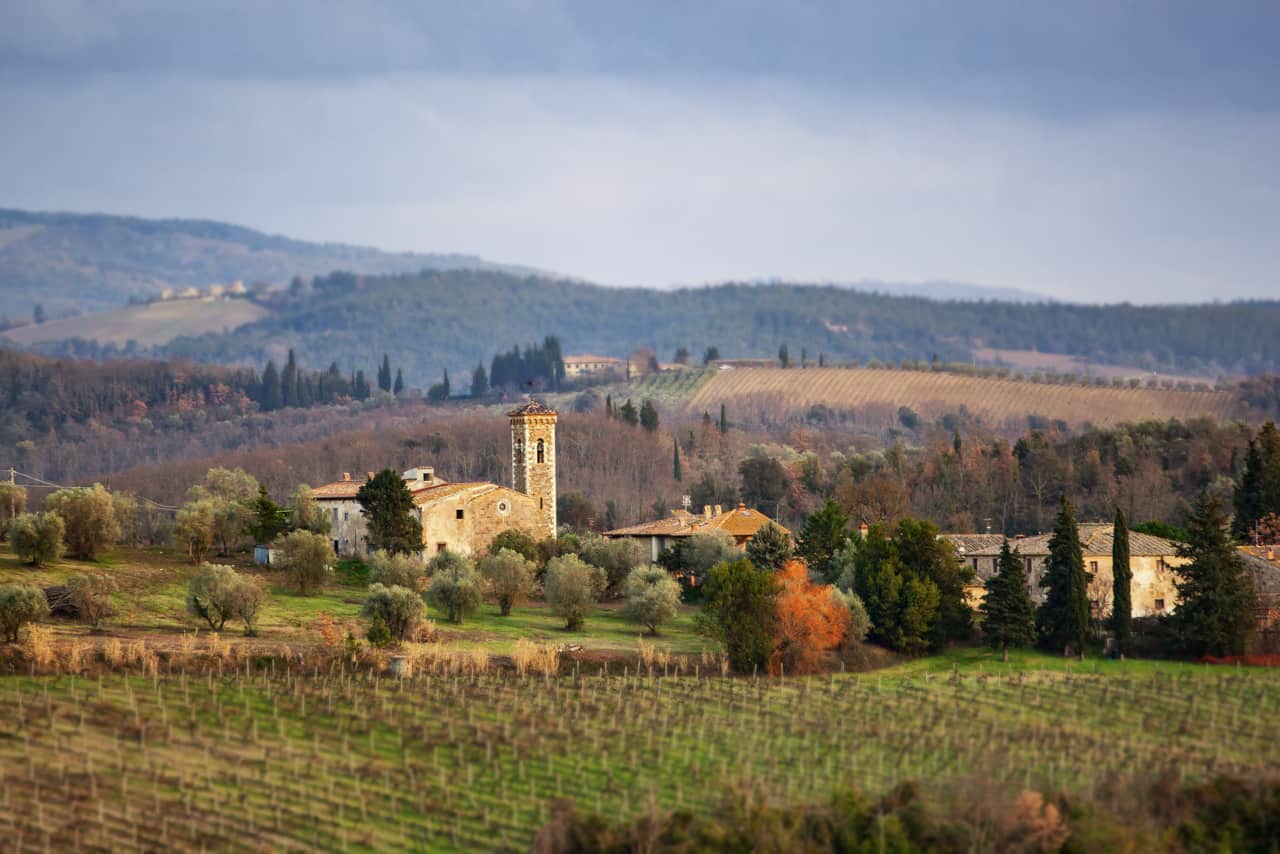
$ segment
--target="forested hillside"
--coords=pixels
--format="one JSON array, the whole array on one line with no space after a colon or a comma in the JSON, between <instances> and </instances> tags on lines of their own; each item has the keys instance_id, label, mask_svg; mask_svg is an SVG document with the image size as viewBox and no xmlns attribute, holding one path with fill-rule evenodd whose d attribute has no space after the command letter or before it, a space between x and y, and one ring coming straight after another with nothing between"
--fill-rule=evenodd
<instances>
[{"instance_id":1,"label":"forested hillside","mask_svg":"<svg viewBox=\"0 0 1280 854\"><path fill-rule=\"evenodd\" d=\"M340 244L318 244L271 235L225 223L191 220L154 220L131 217L30 212L0 209L0 314L15 320L29 320L38 304L51 319L73 311L90 312L121 307L131 298L153 297L166 287L201 286L242 280L247 286L260 281L284 287L295 275L308 276L344 269L373 273L497 266L470 256L382 252L376 249Z\"/></svg>"},{"instance_id":2,"label":"forested hillside","mask_svg":"<svg viewBox=\"0 0 1280 854\"><path fill-rule=\"evenodd\" d=\"M825 358L828 363L856 360L923 360L970 361L976 347L1074 354L1097 362L1129 364L1150 371L1194 372L1207 376L1275 370L1280 363L1280 301L1153 307L949 301L865 293L835 287L736 284L665 291L636 288L607 288L573 281L481 271L446 271L378 277L335 273L296 294L274 294L269 317L231 333L177 339L160 352L204 361L260 364L294 347L302 364L321 368L336 359L342 369L373 363L385 351L405 368L407 382L424 385L437 380L446 367L457 382L496 350L558 334L567 353L596 352L625 357L635 346L651 346L666 360L681 346L698 356L714 345L724 356L774 357L785 343L793 360Z\"/></svg>"}]
</instances>

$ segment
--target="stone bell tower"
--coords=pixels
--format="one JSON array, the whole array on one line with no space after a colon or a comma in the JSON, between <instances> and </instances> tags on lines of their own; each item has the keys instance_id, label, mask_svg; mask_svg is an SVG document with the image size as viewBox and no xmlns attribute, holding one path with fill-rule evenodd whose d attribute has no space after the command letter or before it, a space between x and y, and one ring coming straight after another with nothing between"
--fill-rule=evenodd
<instances>
[{"instance_id":1,"label":"stone bell tower","mask_svg":"<svg viewBox=\"0 0 1280 854\"><path fill-rule=\"evenodd\" d=\"M543 536L555 537L557 528L556 505L557 492L556 487L555 439L557 412L532 399L530 402L508 413L511 426L512 452L512 488L536 500L544 525Z\"/></svg>"}]
</instances>

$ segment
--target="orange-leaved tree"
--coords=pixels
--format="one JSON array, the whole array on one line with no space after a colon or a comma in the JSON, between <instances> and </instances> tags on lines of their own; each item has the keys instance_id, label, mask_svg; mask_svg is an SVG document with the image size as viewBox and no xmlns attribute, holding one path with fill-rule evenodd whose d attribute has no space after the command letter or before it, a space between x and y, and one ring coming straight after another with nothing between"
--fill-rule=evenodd
<instances>
[{"instance_id":1,"label":"orange-leaved tree","mask_svg":"<svg viewBox=\"0 0 1280 854\"><path fill-rule=\"evenodd\" d=\"M781 589L777 601L773 654L770 661L770 671L776 673L809 673L819 669L824 652L841 644L849 628L850 614L848 607L835 593L835 587L811 583L806 563L794 559L785 562L776 577Z\"/></svg>"}]
</instances>

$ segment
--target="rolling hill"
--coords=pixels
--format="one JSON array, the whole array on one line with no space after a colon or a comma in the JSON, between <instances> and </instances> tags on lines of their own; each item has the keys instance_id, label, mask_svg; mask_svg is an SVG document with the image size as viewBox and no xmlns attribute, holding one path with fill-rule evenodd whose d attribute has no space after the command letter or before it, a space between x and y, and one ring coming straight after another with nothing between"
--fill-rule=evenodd
<instances>
[{"instance_id":1,"label":"rolling hill","mask_svg":"<svg viewBox=\"0 0 1280 854\"><path fill-rule=\"evenodd\" d=\"M365 273L414 272L425 269L503 269L527 273L527 268L506 267L469 256L453 254L391 253L372 248L331 243L312 243L263 233L235 225L201 220L158 220L93 214L43 213L0 209L0 314L25 321L39 303L49 317L119 308L131 298L150 298L167 287L200 287L239 280L248 285L261 282L283 287L296 275L311 276L342 269Z\"/></svg>"},{"instance_id":2,"label":"rolling hill","mask_svg":"<svg viewBox=\"0 0 1280 854\"><path fill-rule=\"evenodd\" d=\"M1145 420L1208 416L1224 421L1237 415L1237 399L1231 393L1037 383L936 372L871 369L809 369L739 368L716 372L699 386L686 405L692 412L716 412L722 404L734 412L758 420L777 421L820 405L836 411L852 411L865 420L892 423L904 405L928 421L964 409L990 427L1025 426L1031 414L1077 426L1090 423L1098 427Z\"/></svg>"},{"instance_id":3,"label":"rolling hill","mask_svg":"<svg viewBox=\"0 0 1280 854\"><path fill-rule=\"evenodd\" d=\"M12 343L25 347L56 341L75 339L91 340L124 348L131 340L140 348L158 347L178 337L231 331L241 326L263 319L268 313L264 307L249 299L190 299L139 304L109 311L58 319L16 328L3 333Z\"/></svg>"}]
</instances>

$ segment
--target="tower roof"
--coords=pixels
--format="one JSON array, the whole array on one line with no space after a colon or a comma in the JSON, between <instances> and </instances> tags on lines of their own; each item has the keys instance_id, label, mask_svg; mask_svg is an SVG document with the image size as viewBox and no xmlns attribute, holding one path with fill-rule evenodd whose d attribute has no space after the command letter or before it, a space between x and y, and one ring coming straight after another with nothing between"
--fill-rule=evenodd
<instances>
[{"instance_id":1,"label":"tower roof","mask_svg":"<svg viewBox=\"0 0 1280 854\"><path fill-rule=\"evenodd\" d=\"M509 417L513 417L529 415L557 415L556 411L535 400L531 399L529 402L518 408L507 413Z\"/></svg>"}]
</instances>

